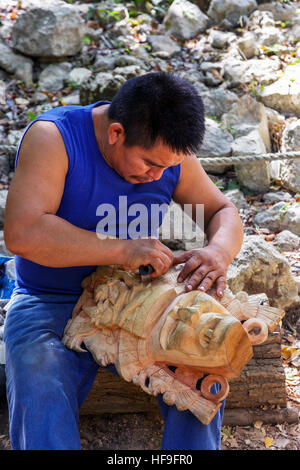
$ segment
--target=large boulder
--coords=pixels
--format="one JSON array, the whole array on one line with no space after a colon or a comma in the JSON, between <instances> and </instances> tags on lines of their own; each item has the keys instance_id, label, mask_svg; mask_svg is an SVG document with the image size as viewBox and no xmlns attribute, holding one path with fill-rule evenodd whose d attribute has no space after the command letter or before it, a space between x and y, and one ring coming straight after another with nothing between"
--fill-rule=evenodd
<instances>
[{"instance_id":1,"label":"large boulder","mask_svg":"<svg viewBox=\"0 0 300 470\"><path fill-rule=\"evenodd\" d=\"M209 8L207 13L209 17L213 19L216 23L235 26L239 23L240 17L245 16L249 16L253 10L257 7L257 2L254 0L212 0Z\"/></svg>"},{"instance_id":2,"label":"large boulder","mask_svg":"<svg viewBox=\"0 0 300 470\"><path fill-rule=\"evenodd\" d=\"M287 260L269 243L264 240L263 237L256 235L250 235L245 238L240 252L229 266L227 274L227 281L230 288L234 294L240 291L245 291L249 294L256 294L264 292L267 296L271 305L276 307L285 309L292 308L300 305L300 300L298 294L298 286L291 272L290 266Z\"/></svg>"},{"instance_id":3,"label":"large boulder","mask_svg":"<svg viewBox=\"0 0 300 470\"><path fill-rule=\"evenodd\" d=\"M186 0L174 0L167 12L167 13L164 19L164 25L170 33L179 38L186 40L195 37L198 33L203 32L207 29L209 22L209 18L201 11L197 5Z\"/></svg>"},{"instance_id":4,"label":"large boulder","mask_svg":"<svg viewBox=\"0 0 300 470\"><path fill-rule=\"evenodd\" d=\"M13 43L16 50L26 55L35 57L50 57L57 58L67 56L72 56L78 53L82 49L83 29L83 23L80 16L74 8L62 1L56 0L53 2L46 1L35 2L35 6L25 11L19 15L13 27L12 34Z\"/></svg>"}]
</instances>

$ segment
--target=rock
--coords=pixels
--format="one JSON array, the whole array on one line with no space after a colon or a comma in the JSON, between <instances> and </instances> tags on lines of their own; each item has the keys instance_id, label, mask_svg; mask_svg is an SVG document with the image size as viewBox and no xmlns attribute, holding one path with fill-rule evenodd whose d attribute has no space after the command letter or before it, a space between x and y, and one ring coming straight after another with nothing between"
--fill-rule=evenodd
<instances>
[{"instance_id":1,"label":"rock","mask_svg":"<svg viewBox=\"0 0 300 470\"><path fill-rule=\"evenodd\" d=\"M285 309L299 305L298 288L290 269L288 262L272 245L264 240L263 237L256 235L250 235L245 238L240 252L229 266L227 273L227 280L229 288L235 293L241 291L245 291L250 294L266 293L271 306Z\"/></svg>"},{"instance_id":2,"label":"rock","mask_svg":"<svg viewBox=\"0 0 300 470\"><path fill-rule=\"evenodd\" d=\"M277 234L273 243L277 246L283 251L291 251L298 250L300 247L300 237L293 233L288 230L284 230Z\"/></svg>"},{"instance_id":3,"label":"rock","mask_svg":"<svg viewBox=\"0 0 300 470\"><path fill-rule=\"evenodd\" d=\"M297 8L298 10L297 4L280 2L273 2L271 3L263 3L259 5L257 9L260 11L266 11L271 12L273 17L275 21L286 22L288 21L293 22L296 14Z\"/></svg>"},{"instance_id":4,"label":"rock","mask_svg":"<svg viewBox=\"0 0 300 470\"><path fill-rule=\"evenodd\" d=\"M190 39L196 36L198 33L203 32L207 29L209 23L209 19L198 7L198 6L186 0L174 0L168 10L163 22L164 25L171 34L181 39Z\"/></svg>"},{"instance_id":5,"label":"rock","mask_svg":"<svg viewBox=\"0 0 300 470\"><path fill-rule=\"evenodd\" d=\"M68 76L68 80L69 84L70 82L75 85L80 85L90 78L92 75L92 71L86 68L82 67L76 67L71 70L71 71Z\"/></svg>"},{"instance_id":6,"label":"rock","mask_svg":"<svg viewBox=\"0 0 300 470\"><path fill-rule=\"evenodd\" d=\"M4 239L4 231L2 230L0 230L0 254L7 256L13 256L13 255L6 247Z\"/></svg>"},{"instance_id":7,"label":"rock","mask_svg":"<svg viewBox=\"0 0 300 470\"><path fill-rule=\"evenodd\" d=\"M126 79L123 75L114 75L108 72L99 72L96 76L84 83L80 87L80 104L85 105L90 104L100 100L106 100L111 101L121 86L125 83Z\"/></svg>"},{"instance_id":8,"label":"rock","mask_svg":"<svg viewBox=\"0 0 300 470\"><path fill-rule=\"evenodd\" d=\"M269 151L271 146L268 125L268 121L265 108L261 103L259 103L249 95L244 95L233 105L229 113L224 114L221 119L223 126L230 130L233 134L235 138L247 135L254 130L258 130L260 136L265 146L267 151ZM245 155L246 147L243 152ZM249 148L247 153L250 154Z\"/></svg>"},{"instance_id":9,"label":"rock","mask_svg":"<svg viewBox=\"0 0 300 470\"><path fill-rule=\"evenodd\" d=\"M223 61L224 69L224 78L229 82L227 87L234 87L238 86L242 83L248 84L254 81L263 87L272 83L278 79L282 73L281 67L281 63L278 57L274 56L270 58L260 59L250 59L247 61L243 61L229 56Z\"/></svg>"},{"instance_id":10,"label":"rock","mask_svg":"<svg viewBox=\"0 0 300 470\"><path fill-rule=\"evenodd\" d=\"M8 134L3 142L0 146L0 151L1 151L5 153L4 158L6 160L2 160L3 168L6 172L8 164L9 164L9 168L13 169L14 167L14 163L18 145L23 134L25 129L21 130L10 130Z\"/></svg>"},{"instance_id":11,"label":"rock","mask_svg":"<svg viewBox=\"0 0 300 470\"><path fill-rule=\"evenodd\" d=\"M289 31L289 38L292 43L298 43L296 42L300 41L300 24L295 24Z\"/></svg>"},{"instance_id":12,"label":"rock","mask_svg":"<svg viewBox=\"0 0 300 470\"><path fill-rule=\"evenodd\" d=\"M226 130L222 129L220 125L215 121L209 118L205 118L205 125L206 129L203 141L200 149L197 153L197 157L202 158L225 157L231 155L231 147L233 140L232 135ZM207 164L202 160L202 165L206 171L214 173L219 174L223 173L227 166L215 166L211 164Z\"/></svg>"},{"instance_id":13,"label":"rock","mask_svg":"<svg viewBox=\"0 0 300 470\"><path fill-rule=\"evenodd\" d=\"M285 117L272 108L265 107L267 116L270 135L272 141L277 143L276 148L274 144L274 151L279 151L280 149L282 130L285 125ZM280 179L280 160L274 160L269 162L270 170L270 175L271 179Z\"/></svg>"},{"instance_id":14,"label":"rock","mask_svg":"<svg viewBox=\"0 0 300 470\"><path fill-rule=\"evenodd\" d=\"M5 106L6 104L6 86L4 81L2 80L0 80L0 106ZM2 133L1 131L0 134Z\"/></svg>"},{"instance_id":15,"label":"rock","mask_svg":"<svg viewBox=\"0 0 300 470\"><path fill-rule=\"evenodd\" d=\"M0 229L3 229L4 227L4 219L6 202L8 191L9 190L0 190Z\"/></svg>"},{"instance_id":16,"label":"rock","mask_svg":"<svg viewBox=\"0 0 300 470\"><path fill-rule=\"evenodd\" d=\"M254 161L249 163L237 164L235 166L236 175L240 183L245 187L253 191L259 192L267 190L270 184L270 174L268 162L264 161ZM247 135L237 138L232 145L232 154L237 156L258 155L266 153L266 148L258 129L255 129Z\"/></svg>"},{"instance_id":17,"label":"rock","mask_svg":"<svg viewBox=\"0 0 300 470\"><path fill-rule=\"evenodd\" d=\"M248 62L248 68L245 73L244 80L245 83L249 83L254 80L258 82L262 87L274 82L274 81L279 78L282 72L281 67L281 63L280 59L276 56L271 56L273 57L262 59L250 59Z\"/></svg>"},{"instance_id":18,"label":"rock","mask_svg":"<svg viewBox=\"0 0 300 470\"><path fill-rule=\"evenodd\" d=\"M135 65L144 68L148 68L144 61L137 57L131 55L125 54L120 54L116 53L116 54L105 56L102 54L98 54L93 65L93 69L97 72L103 71L104 72L108 70L113 70L117 67L123 67L131 65Z\"/></svg>"},{"instance_id":19,"label":"rock","mask_svg":"<svg viewBox=\"0 0 300 470\"><path fill-rule=\"evenodd\" d=\"M286 206L286 202L282 201L276 203L271 207L265 210L260 211L254 216L253 222L262 228L266 228L272 231L276 232L281 230L281 220L282 212Z\"/></svg>"},{"instance_id":20,"label":"rock","mask_svg":"<svg viewBox=\"0 0 300 470\"><path fill-rule=\"evenodd\" d=\"M169 37L164 35L151 35L147 37L147 40L151 46L153 52L156 56L164 58L169 58L179 54L181 50L180 46L174 41Z\"/></svg>"},{"instance_id":21,"label":"rock","mask_svg":"<svg viewBox=\"0 0 300 470\"><path fill-rule=\"evenodd\" d=\"M266 202L269 203L275 203L284 201L285 202L293 202L294 200L292 196L287 192L279 191L275 191L273 192L269 192L263 195L262 199Z\"/></svg>"},{"instance_id":22,"label":"rock","mask_svg":"<svg viewBox=\"0 0 300 470\"><path fill-rule=\"evenodd\" d=\"M209 89L200 93L203 101L206 116L221 119L222 115L229 112L234 104L238 102L239 98L236 94L228 90L218 87L220 88Z\"/></svg>"},{"instance_id":23,"label":"rock","mask_svg":"<svg viewBox=\"0 0 300 470\"><path fill-rule=\"evenodd\" d=\"M275 26L275 23L272 12L266 11L261 11L257 9L250 15L247 25L247 30L260 33L264 28L273 27Z\"/></svg>"},{"instance_id":24,"label":"rock","mask_svg":"<svg viewBox=\"0 0 300 470\"><path fill-rule=\"evenodd\" d=\"M38 86L39 91L55 92L63 88L65 83L68 79L69 74L71 70L71 64L67 62L56 64L51 64L46 67L41 73L39 77Z\"/></svg>"},{"instance_id":25,"label":"rock","mask_svg":"<svg viewBox=\"0 0 300 470\"><path fill-rule=\"evenodd\" d=\"M196 89L201 96L207 92L211 91L210 90L203 82L204 79L204 75L200 72L196 72L192 71L188 72L184 71L179 71L178 75L191 83Z\"/></svg>"},{"instance_id":26,"label":"rock","mask_svg":"<svg viewBox=\"0 0 300 470\"><path fill-rule=\"evenodd\" d=\"M244 196L243 192L238 189L231 189L233 190L229 190L223 191L223 194L236 206L238 210L247 208L248 206L248 204Z\"/></svg>"},{"instance_id":27,"label":"rock","mask_svg":"<svg viewBox=\"0 0 300 470\"><path fill-rule=\"evenodd\" d=\"M203 220L204 211L200 216L198 225L196 225L186 212L183 211L179 204L171 201L169 208L163 219L163 221L159 230L159 239L172 250L189 250L203 247L206 241L206 238L204 232L200 227L204 227L204 218Z\"/></svg>"},{"instance_id":28,"label":"rock","mask_svg":"<svg viewBox=\"0 0 300 470\"><path fill-rule=\"evenodd\" d=\"M38 57L56 57L72 56L76 54L81 50L83 41L83 23L80 16L74 8L62 1L48 2L35 2L35 6L25 11L19 15L13 27L12 34L13 43L16 50L29 56Z\"/></svg>"},{"instance_id":29,"label":"rock","mask_svg":"<svg viewBox=\"0 0 300 470\"><path fill-rule=\"evenodd\" d=\"M259 212L254 218L254 222L261 227L270 229L271 231L288 230L299 236L300 234L300 208L299 204L282 201L275 204L270 208L264 211Z\"/></svg>"},{"instance_id":30,"label":"rock","mask_svg":"<svg viewBox=\"0 0 300 470\"><path fill-rule=\"evenodd\" d=\"M231 33L221 31L212 29L209 34L208 38L207 38L212 47L219 49L223 49L229 45L231 41L235 39L235 35Z\"/></svg>"},{"instance_id":31,"label":"rock","mask_svg":"<svg viewBox=\"0 0 300 470\"><path fill-rule=\"evenodd\" d=\"M267 27L263 27L255 32L257 43L264 46L271 47L275 45L279 45L286 40L285 39L284 34L277 28L274 26L269 26Z\"/></svg>"},{"instance_id":32,"label":"rock","mask_svg":"<svg viewBox=\"0 0 300 470\"><path fill-rule=\"evenodd\" d=\"M254 34L250 32L246 32L237 42L237 47L241 50L243 55L248 59L250 59L259 54L259 49L257 45L256 39Z\"/></svg>"},{"instance_id":33,"label":"rock","mask_svg":"<svg viewBox=\"0 0 300 470\"><path fill-rule=\"evenodd\" d=\"M114 73L116 76L119 75L124 77L126 81L130 79L141 75L146 72L144 71L146 70L141 69L141 67L136 65L127 65L129 66L121 67L117 67L114 69Z\"/></svg>"},{"instance_id":34,"label":"rock","mask_svg":"<svg viewBox=\"0 0 300 470\"><path fill-rule=\"evenodd\" d=\"M253 10L258 6L255 0L212 0L209 7L207 14L212 19L218 24L222 23L225 20L233 26L239 24L239 21L242 16L249 16Z\"/></svg>"},{"instance_id":35,"label":"rock","mask_svg":"<svg viewBox=\"0 0 300 470\"><path fill-rule=\"evenodd\" d=\"M66 96L63 96L62 99L62 104L67 105L80 105L80 94L79 90L75 90L75 91Z\"/></svg>"},{"instance_id":36,"label":"rock","mask_svg":"<svg viewBox=\"0 0 300 470\"><path fill-rule=\"evenodd\" d=\"M284 211L284 208L282 212L281 223L281 230L285 229L289 230L295 234L299 236L300 236L300 206L299 202L294 204L288 205Z\"/></svg>"},{"instance_id":37,"label":"rock","mask_svg":"<svg viewBox=\"0 0 300 470\"><path fill-rule=\"evenodd\" d=\"M280 112L287 113L300 114L300 64L296 64L287 66L283 74L283 76L273 83L264 87L264 89L259 91L258 99L268 106Z\"/></svg>"},{"instance_id":38,"label":"rock","mask_svg":"<svg viewBox=\"0 0 300 470\"><path fill-rule=\"evenodd\" d=\"M206 85L211 86L216 86L223 82L223 79L224 71L222 63L212 62L204 62L199 66L200 71L204 74L204 81Z\"/></svg>"},{"instance_id":39,"label":"rock","mask_svg":"<svg viewBox=\"0 0 300 470\"><path fill-rule=\"evenodd\" d=\"M32 70L33 64L32 60L19 54L14 53L12 49L3 43L0 42L0 66L6 71L11 74L14 74L17 79L25 82L26 86L32 86Z\"/></svg>"},{"instance_id":40,"label":"rock","mask_svg":"<svg viewBox=\"0 0 300 470\"><path fill-rule=\"evenodd\" d=\"M10 170L10 160L8 155L6 154L1 155L0 153L0 174L3 178L3 175L7 177L8 177ZM1 149L1 144L0 146L0 151Z\"/></svg>"},{"instance_id":41,"label":"rock","mask_svg":"<svg viewBox=\"0 0 300 470\"><path fill-rule=\"evenodd\" d=\"M300 158L296 159L291 158L287 160L282 160L280 164L280 177L285 187L290 190L294 192L300 192ZM296 151L300 152L300 119L287 123L282 135L282 152L287 152Z\"/></svg>"}]
</instances>

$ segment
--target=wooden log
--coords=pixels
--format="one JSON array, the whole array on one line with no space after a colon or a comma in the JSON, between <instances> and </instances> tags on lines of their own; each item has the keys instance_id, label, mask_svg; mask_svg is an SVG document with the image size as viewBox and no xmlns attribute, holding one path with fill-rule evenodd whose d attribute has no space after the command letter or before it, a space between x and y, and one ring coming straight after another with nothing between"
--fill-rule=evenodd
<instances>
[{"instance_id":1,"label":"wooden log","mask_svg":"<svg viewBox=\"0 0 300 470\"><path fill-rule=\"evenodd\" d=\"M223 426L249 426L253 425L257 421L261 421L265 424L280 424L284 423L293 424L299 422L299 410L295 407L290 407L292 408L274 409L261 410L237 409L225 409L224 417L223 422Z\"/></svg>"},{"instance_id":2,"label":"wooden log","mask_svg":"<svg viewBox=\"0 0 300 470\"><path fill-rule=\"evenodd\" d=\"M230 391L226 401L226 408L255 408L261 406L279 405L281 407L287 407L287 402L285 384L285 375L282 363L281 354L281 337L279 329L269 334L268 339L262 344L253 347L254 356L247 364L238 378L233 379L229 379Z\"/></svg>"}]
</instances>

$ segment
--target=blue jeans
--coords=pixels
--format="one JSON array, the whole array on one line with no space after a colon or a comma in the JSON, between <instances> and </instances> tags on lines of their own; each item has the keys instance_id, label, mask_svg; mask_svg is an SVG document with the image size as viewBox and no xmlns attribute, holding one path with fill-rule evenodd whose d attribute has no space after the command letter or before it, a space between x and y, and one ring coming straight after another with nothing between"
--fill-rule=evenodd
<instances>
[{"instance_id":1,"label":"blue jeans","mask_svg":"<svg viewBox=\"0 0 300 470\"><path fill-rule=\"evenodd\" d=\"M31 295L25 294L18 294L13 297L6 316L4 333L6 365L6 382L10 424L10 437L12 449L17 450L77 450L81 449L78 427L79 409L87 396L95 378L99 366L89 352L79 353L68 349L60 342L67 322L70 317L78 296L50 294ZM224 409L224 403L209 425L204 425L188 411L180 412L175 407L166 405L159 395L158 399L165 426L161 448L165 450L220 450L220 433ZM116 374L114 366L110 365L106 369Z\"/></svg>"}]
</instances>

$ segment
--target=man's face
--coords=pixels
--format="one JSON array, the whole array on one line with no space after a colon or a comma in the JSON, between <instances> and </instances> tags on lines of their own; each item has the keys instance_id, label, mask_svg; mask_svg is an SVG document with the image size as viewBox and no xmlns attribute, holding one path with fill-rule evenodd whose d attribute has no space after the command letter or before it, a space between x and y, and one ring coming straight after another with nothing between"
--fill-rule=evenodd
<instances>
[{"instance_id":1,"label":"man's face","mask_svg":"<svg viewBox=\"0 0 300 470\"><path fill-rule=\"evenodd\" d=\"M152 182L160 179L163 173L166 168L181 164L187 155L182 153L178 154L174 152L167 146L159 142L150 149L145 149L139 146L134 146L128 147L123 144L115 147L111 155L111 160L115 171L127 181L134 184Z\"/></svg>"}]
</instances>

